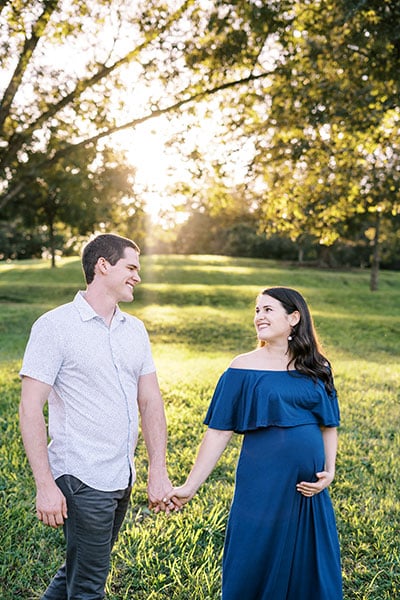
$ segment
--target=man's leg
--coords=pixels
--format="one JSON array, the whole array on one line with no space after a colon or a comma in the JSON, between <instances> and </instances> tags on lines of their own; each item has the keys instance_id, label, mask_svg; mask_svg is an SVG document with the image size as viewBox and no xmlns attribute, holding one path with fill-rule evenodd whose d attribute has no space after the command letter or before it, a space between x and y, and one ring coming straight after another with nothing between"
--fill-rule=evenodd
<instances>
[{"instance_id":1,"label":"man's leg","mask_svg":"<svg viewBox=\"0 0 400 600\"><path fill-rule=\"evenodd\" d=\"M109 570L111 549L123 521L128 506L131 488L110 492L102 492L89 487L73 476L66 475L58 478L57 483L67 499L68 517L64 526L64 531L67 547L67 554L66 563L60 568L41 600L72 600L76 599L97 600L104 598L104 588Z\"/></svg>"},{"instance_id":2,"label":"man's leg","mask_svg":"<svg viewBox=\"0 0 400 600\"><path fill-rule=\"evenodd\" d=\"M41 598L41 600L67 600L66 578L65 571L65 562L59 569L46 590L44 594Z\"/></svg>"}]
</instances>

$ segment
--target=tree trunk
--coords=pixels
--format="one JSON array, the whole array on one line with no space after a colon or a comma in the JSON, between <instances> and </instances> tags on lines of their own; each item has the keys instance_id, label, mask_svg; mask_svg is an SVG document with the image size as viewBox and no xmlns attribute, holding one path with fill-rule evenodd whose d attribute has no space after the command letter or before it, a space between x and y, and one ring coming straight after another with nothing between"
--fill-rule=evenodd
<instances>
[{"instance_id":1,"label":"tree trunk","mask_svg":"<svg viewBox=\"0 0 400 600\"><path fill-rule=\"evenodd\" d=\"M51 257L51 268L55 268L56 267L55 254L55 240L54 227L54 223L52 219L49 219L48 228L49 226L49 245Z\"/></svg>"},{"instance_id":2,"label":"tree trunk","mask_svg":"<svg viewBox=\"0 0 400 600\"><path fill-rule=\"evenodd\" d=\"M380 210L377 210L376 216L376 220L375 233L373 241L373 254L371 267L370 288L371 291L377 291L378 289L379 270L380 256L380 245L379 240L380 234L381 212Z\"/></svg>"}]
</instances>

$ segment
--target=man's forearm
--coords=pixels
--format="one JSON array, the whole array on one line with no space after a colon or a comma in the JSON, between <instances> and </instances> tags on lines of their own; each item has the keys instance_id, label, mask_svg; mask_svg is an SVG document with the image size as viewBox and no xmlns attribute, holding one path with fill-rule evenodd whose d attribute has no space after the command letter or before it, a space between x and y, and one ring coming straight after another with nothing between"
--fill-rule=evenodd
<instances>
[{"instance_id":1,"label":"man's forearm","mask_svg":"<svg viewBox=\"0 0 400 600\"><path fill-rule=\"evenodd\" d=\"M31 467L37 486L47 483L53 479L49 463L47 444L47 430L43 414L38 414L32 409L26 410L26 407L21 403L19 414L20 414L20 424L21 434L27 457Z\"/></svg>"},{"instance_id":2,"label":"man's forearm","mask_svg":"<svg viewBox=\"0 0 400 600\"><path fill-rule=\"evenodd\" d=\"M162 469L166 468L167 429L167 425L163 405L161 400L154 399L147 404L141 415L142 425L142 433L145 442L149 460L149 467L152 469Z\"/></svg>"}]
</instances>

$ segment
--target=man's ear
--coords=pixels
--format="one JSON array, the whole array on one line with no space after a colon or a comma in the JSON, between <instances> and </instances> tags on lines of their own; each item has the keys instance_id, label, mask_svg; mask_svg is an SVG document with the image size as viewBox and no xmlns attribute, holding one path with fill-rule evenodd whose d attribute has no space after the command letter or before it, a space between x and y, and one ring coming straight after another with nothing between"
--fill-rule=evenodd
<instances>
[{"instance_id":1,"label":"man's ear","mask_svg":"<svg viewBox=\"0 0 400 600\"><path fill-rule=\"evenodd\" d=\"M104 274L106 274L108 267L108 262L104 257L100 257L97 262L95 268L95 273Z\"/></svg>"}]
</instances>

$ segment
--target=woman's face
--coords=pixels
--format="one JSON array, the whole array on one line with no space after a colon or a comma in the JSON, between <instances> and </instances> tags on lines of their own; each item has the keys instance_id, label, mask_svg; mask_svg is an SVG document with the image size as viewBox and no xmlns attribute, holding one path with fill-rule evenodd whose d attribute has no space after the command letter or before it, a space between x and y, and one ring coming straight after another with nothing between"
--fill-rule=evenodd
<instances>
[{"instance_id":1,"label":"woman's face","mask_svg":"<svg viewBox=\"0 0 400 600\"><path fill-rule=\"evenodd\" d=\"M298 321L298 311L288 314L281 303L271 296L264 294L260 294L257 299L256 304L254 322L259 341L285 340L286 341L292 330L292 328Z\"/></svg>"}]
</instances>

